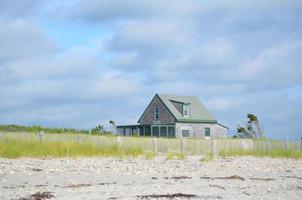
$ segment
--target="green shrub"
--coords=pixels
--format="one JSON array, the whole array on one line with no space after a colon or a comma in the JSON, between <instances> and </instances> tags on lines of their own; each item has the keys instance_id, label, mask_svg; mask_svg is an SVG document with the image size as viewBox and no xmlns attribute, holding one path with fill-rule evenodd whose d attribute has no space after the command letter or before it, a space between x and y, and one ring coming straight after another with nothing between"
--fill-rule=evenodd
<instances>
[{"instance_id":1,"label":"green shrub","mask_svg":"<svg viewBox=\"0 0 302 200\"><path fill-rule=\"evenodd\" d=\"M42 131L46 133L79 133L86 134L90 132L87 130L81 130L70 128L50 128L39 126L27 126L17 125L11 124L13 125L0 125L0 131L7 132L24 132L37 133Z\"/></svg>"}]
</instances>

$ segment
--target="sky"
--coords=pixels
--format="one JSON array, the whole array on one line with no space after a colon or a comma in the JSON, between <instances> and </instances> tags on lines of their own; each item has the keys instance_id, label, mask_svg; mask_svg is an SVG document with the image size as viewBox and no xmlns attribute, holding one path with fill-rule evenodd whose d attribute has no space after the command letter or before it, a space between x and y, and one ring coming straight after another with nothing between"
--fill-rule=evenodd
<instances>
[{"instance_id":1,"label":"sky","mask_svg":"<svg viewBox=\"0 0 302 200\"><path fill-rule=\"evenodd\" d=\"M238 125L245 125L247 112L258 116L266 136L277 139L301 139L302 130L302 0L256 0L252 1L242 0L112 0L29 0L25 1L13 0L0 0L0 124L39 125L53 127L93 128L98 124L109 126L109 120L113 120L118 124L135 124L154 95L158 93L197 96L220 123L230 127L229 136L235 134Z\"/></svg>"}]
</instances>

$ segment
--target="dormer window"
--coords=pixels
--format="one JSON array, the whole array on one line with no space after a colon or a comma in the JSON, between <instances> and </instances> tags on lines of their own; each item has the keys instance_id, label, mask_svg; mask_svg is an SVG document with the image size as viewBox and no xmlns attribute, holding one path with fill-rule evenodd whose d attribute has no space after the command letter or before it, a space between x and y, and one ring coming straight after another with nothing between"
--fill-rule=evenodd
<instances>
[{"instance_id":1,"label":"dormer window","mask_svg":"<svg viewBox=\"0 0 302 200\"><path fill-rule=\"evenodd\" d=\"M155 107L154 110L154 120L159 120L160 118L160 108L159 107Z\"/></svg>"},{"instance_id":2,"label":"dormer window","mask_svg":"<svg viewBox=\"0 0 302 200\"><path fill-rule=\"evenodd\" d=\"M190 113L190 104L183 104L183 116L185 117L189 117Z\"/></svg>"}]
</instances>

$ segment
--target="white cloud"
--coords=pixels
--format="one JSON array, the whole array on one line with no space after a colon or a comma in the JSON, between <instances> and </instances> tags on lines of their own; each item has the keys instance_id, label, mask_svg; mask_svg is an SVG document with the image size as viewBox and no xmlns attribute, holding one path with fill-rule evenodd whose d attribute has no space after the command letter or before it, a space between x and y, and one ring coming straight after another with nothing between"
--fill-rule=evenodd
<instances>
[{"instance_id":1,"label":"white cloud","mask_svg":"<svg viewBox=\"0 0 302 200\"><path fill-rule=\"evenodd\" d=\"M286 87L301 83L302 79L302 71L301 67L299 67L302 61L301 55L302 51L302 41L292 41L284 44L273 47L260 51L258 56L256 58L248 60L246 64L241 68L239 70L239 77L244 81L260 81L264 86L281 87Z\"/></svg>"},{"instance_id":2,"label":"white cloud","mask_svg":"<svg viewBox=\"0 0 302 200\"><path fill-rule=\"evenodd\" d=\"M71 6L63 12L65 16L68 16L73 19L76 18L95 23L107 21L135 19L165 18L176 19L191 19L197 18L206 13L237 13L235 14L242 13L249 14L257 12L262 13L272 11L293 11L301 11L301 1L297 0L292 0L288 1L278 0L265 1L257 0L252 1L245 0L241 1L235 0L223 0L214 2L210 0L203 1L189 0L185 1L179 0L174 0L172 4L170 0L122 0L101 1L95 0L83 0ZM61 8L59 5L57 9Z\"/></svg>"},{"instance_id":3,"label":"white cloud","mask_svg":"<svg viewBox=\"0 0 302 200\"><path fill-rule=\"evenodd\" d=\"M14 0L5 1L7 0L3 0L1 1L0 2L0 17L7 19L21 18L24 17L32 16L38 8L42 8L40 6L44 3L45 5L46 1L42 0L28 0L24 1Z\"/></svg>"},{"instance_id":4,"label":"white cloud","mask_svg":"<svg viewBox=\"0 0 302 200\"><path fill-rule=\"evenodd\" d=\"M153 21L130 21L122 23L116 36L112 38L110 46L112 50L120 51L129 50L134 50L138 51L145 56L162 53L166 51L170 51L174 49L179 49L184 47L192 43L193 34L194 33L186 29L184 31L184 27L190 28L184 24L180 24L174 21L160 21L157 20Z\"/></svg>"},{"instance_id":5,"label":"white cloud","mask_svg":"<svg viewBox=\"0 0 302 200\"><path fill-rule=\"evenodd\" d=\"M55 51L55 46L52 40L46 36L41 28L27 21L22 20L4 21L0 19L0 42L1 46L0 51L0 64L5 62L12 61L17 61L15 60L31 57L37 57L40 55L50 54Z\"/></svg>"}]
</instances>

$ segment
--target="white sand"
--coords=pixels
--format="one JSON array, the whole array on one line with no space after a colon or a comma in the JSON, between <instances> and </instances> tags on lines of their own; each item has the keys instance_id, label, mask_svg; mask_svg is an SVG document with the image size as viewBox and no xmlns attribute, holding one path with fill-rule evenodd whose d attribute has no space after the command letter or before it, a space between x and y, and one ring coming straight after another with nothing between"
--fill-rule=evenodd
<instances>
[{"instance_id":1,"label":"white sand","mask_svg":"<svg viewBox=\"0 0 302 200\"><path fill-rule=\"evenodd\" d=\"M184 160L170 160L166 161L164 157L159 157L153 160L136 159L94 158L72 159L8 159L0 158L0 199L19 199L23 197L27 197L39 191L42 192L48 191L54 195L54 199L119 199L154 199L152 198L143 198L139 195L163 194L162 195L179 193L196 195L196 199L298 199L302 199L302 161L287 159L279 159L244 157L223 159L221 158L205 163L200 161L200 157L191 157ZM240 176L232 179L225 179L234 175ZM186 199L184 196L177 199ZM240 180L241 176L245 180Z\"/></svg>"}]
</instances>

